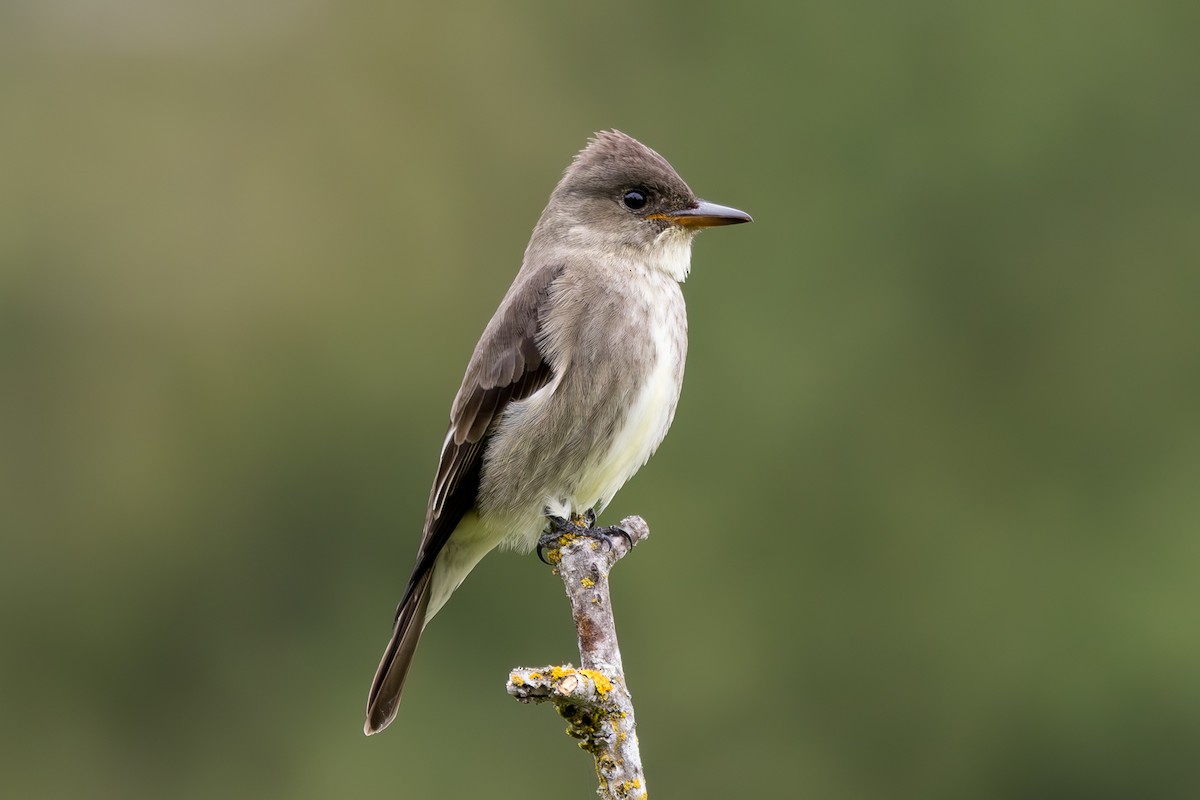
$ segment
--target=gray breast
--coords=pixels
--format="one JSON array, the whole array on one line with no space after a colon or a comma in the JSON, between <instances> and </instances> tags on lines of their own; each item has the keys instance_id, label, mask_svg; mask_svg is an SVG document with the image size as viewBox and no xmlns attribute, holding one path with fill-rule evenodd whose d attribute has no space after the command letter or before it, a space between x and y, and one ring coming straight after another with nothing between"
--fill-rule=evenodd
<instances>
[{"instance_id":1,"label":"gray breast","mask_svg":"<svg viewBox=\"0 0 1200 800\"><path fill-rule=\"evenodd\" d=\"M668 379L662 408L651 409L657 419L648 420L653 441L638 445L646 451L628 473L640 466L660 441L673 416L686 350L686 314L679 285L665 276L641 274L633 281L628 272L614 280L598 280L596 274L568 275L553 289L543 348L555 369L556 379L536 394L510 406L492 435L485 458L479 498L481 512L523 516L541 508L548 498L573 498L585 483L595 483L599 461L610 451L613 441L628 429L630 412L650 381ZM619 475L611 495L629 475ZM580 500L587 504L608 497Z\"/></svg>"}]
</instances>

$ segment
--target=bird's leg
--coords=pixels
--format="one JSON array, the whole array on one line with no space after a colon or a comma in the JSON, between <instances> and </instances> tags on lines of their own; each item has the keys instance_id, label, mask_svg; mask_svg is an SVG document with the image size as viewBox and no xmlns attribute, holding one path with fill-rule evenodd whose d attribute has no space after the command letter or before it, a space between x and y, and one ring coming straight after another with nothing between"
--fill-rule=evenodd
<instances>
[{"instance_id":1,"label":"bird's leg","mask_svg":"<svg viewBox=\"0 0 1200 800\"><path fill-rule=\"evenodd\" d=\"M569 519L553 515L547 514L548 525L546 530L538 540L537 549L538 558L548 565L553 565L544 554L545 549L553 550L566 543L565 537L580 536L602 541L608 546L612 546L612 537L621 536L630 548L634 545L629 534L618 526L596 527L596 512L590 508L581 514L573 514Z\"/></svg>"}]
</instances>

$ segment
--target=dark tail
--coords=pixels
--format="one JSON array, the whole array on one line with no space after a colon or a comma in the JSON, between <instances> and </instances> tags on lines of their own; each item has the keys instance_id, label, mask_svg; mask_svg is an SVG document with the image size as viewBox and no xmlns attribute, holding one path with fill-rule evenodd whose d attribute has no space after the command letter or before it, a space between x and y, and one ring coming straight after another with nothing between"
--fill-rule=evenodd
<instances>
[{"instance_id":1,"label":"dark tail","mask_svg":"<svg viewBox=\"0 0 1200 800\"><path fill-rule=\"evenodd\" d=\"M369 736L386 728L395 718L407 674L410 668L424 624L430 595L430 580L433 570L429 570L405 596L398 611L393 634L380 662L371 687L367 705L364 733Z\"/></svg>"}]
</instances>

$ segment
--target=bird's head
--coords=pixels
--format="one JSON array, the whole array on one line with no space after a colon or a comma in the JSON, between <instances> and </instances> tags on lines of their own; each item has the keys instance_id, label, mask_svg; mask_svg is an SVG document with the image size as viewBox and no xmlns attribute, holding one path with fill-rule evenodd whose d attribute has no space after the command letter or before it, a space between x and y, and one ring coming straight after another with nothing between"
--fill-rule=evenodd
<instances>
[{"instance_id":1,"label":"bird's head","mask_svg":"<svg viewBox=\"0 0 1200 800\"><path fill-rule=\"evenodd\" d=\"M662 156L631 137L615 130L597 133L571 163L554 192L538 226L542 234L560 242L617 253L633 251L654 263L659 263L679 281L686 277L691 238L703 228L749 222L752 218L744 212L698 199L683 179Z\"/></svg>"}]
</instances>

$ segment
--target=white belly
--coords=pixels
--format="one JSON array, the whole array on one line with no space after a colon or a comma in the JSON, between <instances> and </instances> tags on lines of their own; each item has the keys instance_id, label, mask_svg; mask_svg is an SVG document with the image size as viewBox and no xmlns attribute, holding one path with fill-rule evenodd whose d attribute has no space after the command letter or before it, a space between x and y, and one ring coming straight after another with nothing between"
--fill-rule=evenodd
<instances>
[{"instance_id":1,"label":"white belly","mask_svg":"<svg viewBox=\"0 0 1200 800\"><path fill-rule=\"evenodd\" d=\"M563 511L574 514L592 508L599 513L618 491L648 460L665 437L673 419L681 388L683 354L680 350L678 320L663 313L661 318L654 320L652 329L655 345L656 359L648 377L635 396L623 424L615 433L608 447L594 456L583 471L576 490L567 500L572 507Z\"/></svg>"}]
</instances>

